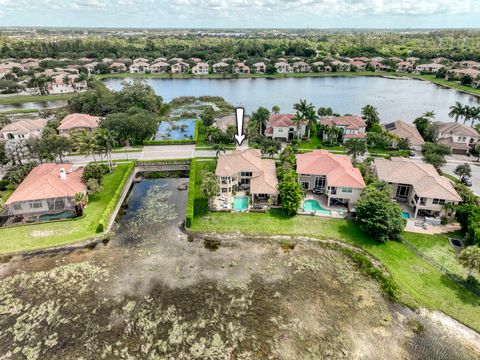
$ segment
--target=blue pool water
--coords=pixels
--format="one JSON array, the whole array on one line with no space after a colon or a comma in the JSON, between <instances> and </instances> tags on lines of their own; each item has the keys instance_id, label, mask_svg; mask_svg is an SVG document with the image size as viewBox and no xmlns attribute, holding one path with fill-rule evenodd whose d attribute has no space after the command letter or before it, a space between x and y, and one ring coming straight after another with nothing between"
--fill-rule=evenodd
<instances>
[{"instance_id":1,"label":"blue pool water","mask_svg":"<svg viewBox=\"0 0 480 360\"><path fill-rule=\"evenodd\" d=\"M248 197L246 196L235 196L234 199L233 206L234 210L239 211L243 211L247 209L248 207Z\"/></svg>"},{"instance_id":2,"label":"blue pool water","mask_svg":"<svg viewBox=\"0 0 480 360\"><path fill-rule=\"evenodd\" d=\"M410 219L410 214L407 212L402 212L402 217L405 219Z\"/></svg>"},{"instance_id":3,"label":"blue pool water","mask_svg":"<svg viewBox=\"0 0 480 360\"><path fill-rule=\"evenodd\" d=\"M196 119L181 119L183 120L169 121L162 121L159 126L154 138L156 140L184 140L193 139L194 136Z\"/></svg>"},{"instance_id":4,"label":"blue pool water","mask_svg":"<svg viewBox=\"0 0 480 360\"><path fill-rule=\"evenodd\" d=\"M331 211L327 209L322 208L319 204L317 200L311 199L304 201L303 206L304 211L309 212L313 212L325 214L331 214Z\"/></svg>"}]
</instances>

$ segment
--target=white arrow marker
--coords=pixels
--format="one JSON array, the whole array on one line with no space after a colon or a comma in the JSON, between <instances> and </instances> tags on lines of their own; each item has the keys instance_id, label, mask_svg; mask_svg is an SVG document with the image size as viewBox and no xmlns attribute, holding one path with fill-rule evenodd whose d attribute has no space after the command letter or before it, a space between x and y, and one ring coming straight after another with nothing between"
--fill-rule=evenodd
<instances>
[{"instance_id":1,"label":"white arrow marker","mask_svg":"<svg viewBox=\"0 0 480 360\"><path fill-rule=\"evenodd\" d=\"M236 114L237 134L235 135L235 139L236 141L240 147L245 138L246 137L243 131L244 119L244 108L236 108Z\"/></svg>"}]
</instances>

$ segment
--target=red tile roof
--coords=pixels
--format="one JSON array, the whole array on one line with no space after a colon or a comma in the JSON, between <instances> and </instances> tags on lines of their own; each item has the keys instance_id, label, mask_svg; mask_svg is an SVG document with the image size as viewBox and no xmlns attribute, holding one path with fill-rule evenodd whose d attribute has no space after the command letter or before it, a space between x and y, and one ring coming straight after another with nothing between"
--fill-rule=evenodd
<instances>
[{"instance_id":1,"label":"red tile roof","mask_svg":"<svg viewBox=\"0 0 480 360\"><path fill-rule=\"evenodd\" d=\"M268 121L272 127L287 127L296 126L296 125L292 120L293 117L294 119L294 114L271 114Z\"/></svg>"},{"instance_id":2,"label":"red tile roof","mask_svg":"<svg viewBox=\"0 0 480 360\"><path fill-rule=\"evenodd\" d=\"M296 155L297 161L297 174L326 175L328 186L358 188L362 189L365 187L365 183L359 170L353 166L349 157L341 155L336 155L324 150L316 150L308 153Z\"/></svg>"},{"instance_id":3,"label":"red tile roof","mask_svg":"<svg viewBox=\"0 0 480 360\"><path fill-rule=\"evenodd\" d=\"M85 186L81 179L83 172L83 168L73 169L71 164L63 164L45 163L37 166L32 170L9 198L5 204L9 204L20 201L37 200L61 197L73 197L75 193L85 191ZM60 179L60 169L64 169L66 173L66 180Z\"/></svg>"}]
</instances>

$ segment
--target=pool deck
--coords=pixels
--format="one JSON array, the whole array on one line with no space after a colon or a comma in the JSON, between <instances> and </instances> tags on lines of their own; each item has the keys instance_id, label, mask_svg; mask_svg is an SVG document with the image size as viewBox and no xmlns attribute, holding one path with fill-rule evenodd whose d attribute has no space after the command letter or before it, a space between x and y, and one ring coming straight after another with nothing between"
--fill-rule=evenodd
<instances>
[{"instance_id":1,"label":"pool deck","mask_svg":"<svg viewBox=\"0 0 480 360\"><path fill-rule=\"evenodd\" d=\"M344 218L344 214L348 213L347 212L347 208L340 206L327 206L327 200L325 196L319 195L314 194L308 191L304 199L305 200L316 200L322 208L331 212L330 214L322 212L315 212L315 214L310 211L303 211L300 209L297 213L301 215L319 216L323 217L340 218Z\"/></svg>"}]
</instances>

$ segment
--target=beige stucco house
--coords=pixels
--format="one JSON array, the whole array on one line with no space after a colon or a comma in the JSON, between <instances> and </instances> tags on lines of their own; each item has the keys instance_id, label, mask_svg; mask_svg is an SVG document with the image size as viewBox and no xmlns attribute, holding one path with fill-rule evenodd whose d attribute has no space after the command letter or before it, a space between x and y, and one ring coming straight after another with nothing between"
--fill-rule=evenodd
<instances>
[{"instance_id":1,"label":"beige stucco house","mask_svg":"<svg viewBox=\"0 0 480 360\"><path fill-rule=\"evenodd\" d=\"M286 142L297 138L301 138L306 135L307 127L307 123L305 122L302 123L297 127L297 123L292 120L296 115L290 114L271 114L267 122L265 132L265 136L282 141ZM297 130L298 128L298 136L297 134Z\"/></svg>"},{"instance_id":2,"label":"beige stucco house","mask_svg":"<svg viewBox=\"0 0 480 360\"><path fill-rule=\"evenodd\" d=\"M454 154L464 155L479 141L480 135L473 127L459 123L451 122L447 123L441 122L435 122L434 124L437 130L437 143L447 145Z\"/></svg>"},{"instance_id":3,"label":"beige stucco house","mask_svg":"<svg viewBox=\"0 0 480 360\"><path fill-rule=\"evenodd\" d=\"M252 204L277 204L278 200L278 191L277 187L278 183L275 162L273 159L262 159L260 150L256 149L248 149L246 150L237 150L230 154L226 154L219 157L215 173L217 177L221 194L231 196L240 191L245 191L250 197Z\"/></svg>"},{"instance_id":4,"label":"beige stucco house","mask_svg":"<svg viewBox=\"0 0 480 360\"><path fill-rule=\"evenodd\" d=\"M382 126L385 130L403 139L407 139L409 142L412 149L419 151L421 151L423 146L425 142L421 135L418 131L416 127L401 120L398 120L393 122L387 123ZM395 142L392 146L396 146Z\"/></svg>"},{"instance_id":5,"label":"beige stucco house","mask_svg":"<svg viewBox=\"0 0 480 360\"><path fill-rule=\"evenodd\" d=\"M388 182L391 186L392 190L391 194L393 199L400 203L404 203L412 208L414 219L419 215L440 216L445 203L457 204L462 200L451 183L447 178L440 176L436 170L432 165L405 158L393 158L389 160L377 157L374 161L375 174L378 179Z\"/></svg>"},{"instance_id":6,"label":"beige stucco house","mask_svg":"<svg viewBox=\"0 0 480 360\"><path fill-rule=\"evenodd\" d=\"M349 157L342 155L336 155L324 150L315 150L308 153L296 155L298 180L305 191L310 191L316 189L324 193L327 198L327 205L329 207L333 199L338 203L342 203L350 207L356 203L360 197L361 193L365 187L365 183L359 169L353 166Z\"/></svg>"},{"instance_id":7,"label":"beige stucco house","mask_svg":"<svg viewBox=\"0 0 480 360\"><path fill-rule=\"evenodd\" d=\"M0 137L6 140L23 139L27 139L31 137L40 137L43 129L48 121L44 119L25 119L12 122L4 127L0 130Z\"/></svg>"}]
</instances>

